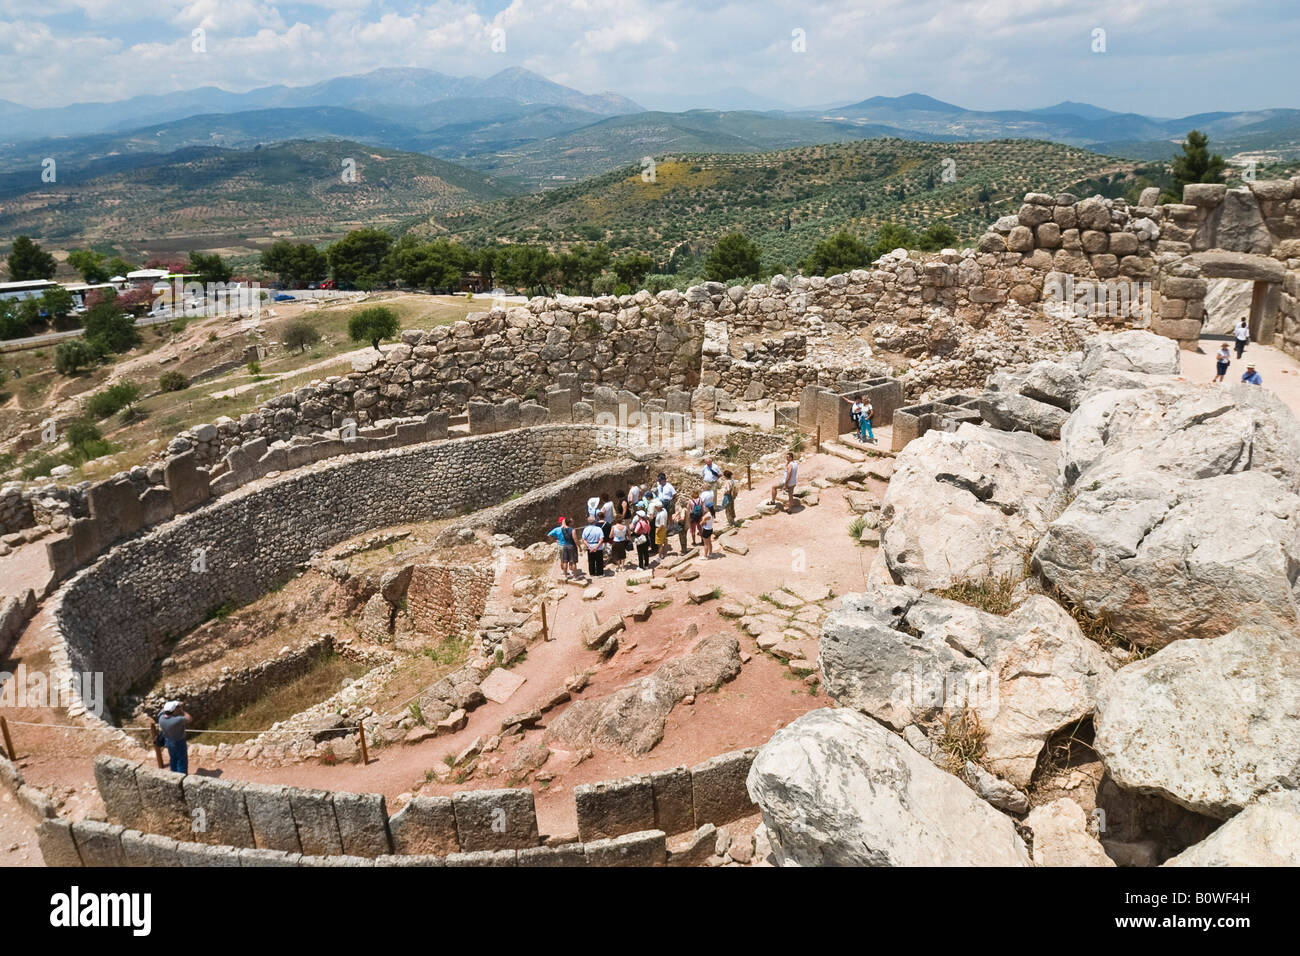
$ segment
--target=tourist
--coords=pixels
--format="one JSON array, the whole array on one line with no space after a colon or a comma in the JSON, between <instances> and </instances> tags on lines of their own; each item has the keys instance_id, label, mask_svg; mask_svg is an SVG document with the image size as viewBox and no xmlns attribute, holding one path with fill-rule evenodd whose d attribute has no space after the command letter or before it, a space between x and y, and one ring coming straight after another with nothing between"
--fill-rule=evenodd
<instances>
[{"instance_id":1,"label":"tourist","mask_svg":"<svg viewBox=\"0 0 1300 956\"><path fill-rule=\"evenodd\" d=\"M792 452L787 452L786 461L782 479L772 487L771 498L767 504L780 504L777 500L778 494L784 491L787 497L788 507L793 510L794 500L794 492L797 480L797 463Z\"/></svg>"},{"instance_id":2,"label":"tourist","mask_svg":"<svg viewBox=\"0 0 1300 956\"><path fill-rule=\"evenodd\" d=\"M1236 356L1239 361L1242 357L1246 346L1250 338L1250 334L1246 318L1242 318L1239 325L1235 328L1234 332Z\"/></svg>"},{"instance_id":3,"label":"tourist","mask_svg":"<svg viewBox=\"0 0 1300 956\"><path fill-rule=\"evenodd\" d=\"M656 496L663 505L668 509L672 508L673 501L677 493L673 485L668 481L665 473L659 473L657 482L654 488Z\"/></svg>"},{"instance_id":4,"label":"tourist","mask_svg":"<svg viewBox=\"0 0 1300 956\"><path fill-rule=\"evenodd\" d=\"M1248 363L1247 368L1241 379L1242 383L1257 385L1262 385L1262 378L1256 370L1254 364Z\"/></svg>"},{"instance_id":5,"label":"tourist","mask_svg":"<svg viewBox=\"0 0 1300 956\"><path fill-rule=\"evenodd\" d=\"M589 518L597 516L600 511L600 507L601 503L599 495L595 495L587 499L587 513Z\"/></svg>"},{"instance_id":6,"label":"tourist","mask_svg":"<svg viewBox=\"0 0 1300 956\"><path fill-rule=\"evenodd\" d=\"M592 516L588 518L588 523L582 532L582 537L587 549L588 575L593 578L604 576L604 555L605 535L596 517Z\"/></svg>"},{"instance_id":7,"label":"tourist","mask_svg":"<svg viewBox=\"0 0 1300 956\"><path fill-rule=\"evenodd\" d=\"M869 399L865 399L859 403L861 407L859 425L859 439L875 444L876 440L874 436L873 426L874 408Z\"/></svg>"},{"instance_id":8,"label":"tourist","mask_svg":"<svg viewBox=\"0 0 1300 956\"><path fill-rule=\"evenodd\" d=\"M638 568L643 570L649 568L652 526L644 507L639 507L633 520L630 531L637 554Z\"/></svg>"},{"instance_id":9,"label":"tourist","mask_svg":"<svg viewBox=\"0 0 1300 956\"><path fill-rule=\"evenodd\" d=\"M712 539L714 528L714 513L712 508L706 508L699 522L699 532L703 557L708 559L712 554Z\"/></svg>"},{"instance_id":10,"label":"tourist","mask_svg":"<svg viewBox=\"0 0 1300 956\"><path fill-rule=\"evenodd\" d=\"M626 498L628 504L634 508L641 500L642 494L640 486L633 484L628 490Z\"/></svg>"},{"instance_id":11,"label":"tourist","mask_svg":"<svg viewBox=\"0 0 1300 956\"><path fill-rule=\"evenodd\" d=\"M608 540L616 514L616 511L611 492L605 491L602 496L602 502L600 507L599 518L603 533Z\"/></svg>"},{"instance_id":12,"label":"tourist","mask_svg":"<svg viewBox=\"0 0 1300 956\"><path fill-rule=\"evenodd\" d=\"M615 518L611 528L610 535L611 562L616 569L623 569L626 565L626 557L628 528L624 516L620 515ZM626 506L626 502L622 503Z\"/></svg>"},{"instance_id":13,"label":"tourist","mask_svg":"<svg viewBox=\"0 0 1300 956\"><path fill-rule=\"evenodd\" d=\"M180 701L172 700L165 703L157 721L161 738L168 751L170 771L188 775L187 732L186 728L193 718L182 708Z\"/></svg>"},{"instance_id":14,"label":"tourist","mask_svg":"<svg viewBox=\"0 0 1300 956\"><path fill-rule=\"evenodd\" d=\"M731 471L724 471L722 482L718 488L721 495L721 506L727 517L728 529L736 525L735 501L737 493L736 483Z\"/></svg>"},{"instance_id":15,"label":"tourist","mask_svg":"<svg viewBox=\"0 0 1300 956\"><path fill-rule=\"evenodd\" d=\"M668 509L662 503L657 501L654 517L655 537L655 543L658 549L660 560L664 559L667 554L667 547Z\"/></svg>"},{"instance_id":16,"label":"tourist","mask_svg":"<svg viewBox=\"0 0 1300 956\"><path fill-rule=\"evenodd\" d=\"M615 502L617 514L617 518L621 519L625 524L630 521L634 510L634 505L628 502L625 492L620 490L615 493Z\"/></svg>"},{"instance_id":17,"label":"tourist","mask_svg":"<svg viewBox=\"0 0 1300 956\"><path fill-rule=\"evenodd\" d=\"M702 478L706 486L710 489L718 482L721 477L722 473L721 469L714 463L711 456L706 456L703 460L703 465L701 471Z\"/></svg>"},{"instance_id":18,"label":"tourist","mask_svg":"<svg viewBox=\"0 0 1300 956\"><path fill-rule=\"evenodd\" d=\"M557 520L557 527L548 532L548 536L555 539L559 548L559 560L564 579L568 579L577 576L577 549L573 534L573 530L568 523L568 519L564 516L560 516Z\"/></svg>"},{"instance_id":19,"label":"tourist","mask_svg":"<svg viewBox=\"0 0 1300 956\"><path fill-rule=\"evenodd\" d=\"M1229 346L1225 341L1221 346L1216 356L1216 374L1211 383L1223 383L1225 375L1230 365L1230 358L1231 354Z\"/></svg>"},{"instance_id":20,"label":"tourist","mask_svg":"<svg viewBox=\"0 0 1300 956\"><path fill-rule=\"evenodd\" d=\"M691 502L684 499L684 496L679 496L676 509L673 515L673 524L669 529L669 533L678 535L679 554L685 554L688 548L687 540L688 528L691 518Z\"/></svg>"},{"instance_id":21,"label":"tourist","mask_svg":"<svg viewBox=\"0 0 1300 956\"><path fill-rule=\"evenodd\" d=\"M701 491L697 496L688 502L689 510L689 529L692 546L697 546L700 542L699 537L700 525L707 507L702 497L705 492Z\"/></svg>"}]
</instances>

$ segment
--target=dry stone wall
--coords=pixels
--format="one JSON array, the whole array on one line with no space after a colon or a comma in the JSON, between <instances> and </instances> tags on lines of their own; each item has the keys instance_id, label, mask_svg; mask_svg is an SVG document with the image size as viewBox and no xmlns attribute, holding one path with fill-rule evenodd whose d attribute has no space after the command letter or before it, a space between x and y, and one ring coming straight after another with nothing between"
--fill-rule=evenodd
<instances>
[{"instance_id":1,"label":"dry stone wall","mask_svg":"<svg viewBox=\"0 0 1300 956\"><path fill-rule=\"evenodd\" d=\"M94 772L109 822L51 820L41 833L41 848L48 865L169 865L178 853L207 865L467 865L662 865L668 861L665 836L747 817L756 811L745 785L757 748L720 755L699 764L575 788L579 842L549 845L538 829L533 793L528 788L460 791L451 796L415 797L390 818L383 795L325 791L177 774L102 754L95 759Z\"/></svg>"},{"instance_id":2,"label":"dry stone wall","mask_svg":"<svg viewBox=\"0 0 1300 956\"><path fill-rule=\"evenodd\" d=\"M168 639L191 629L214 607L226 602L247 603L292 574L316 552L376 527L442 518L477 510L582 468L605 455L591 426L570 425L509 432L340 458L216 500L123 543L71 580L56 596L52 611L64 641L69 667L76 672L104 672L107 695L121 694L148 670Z\"/></svg>"}]
</instances>

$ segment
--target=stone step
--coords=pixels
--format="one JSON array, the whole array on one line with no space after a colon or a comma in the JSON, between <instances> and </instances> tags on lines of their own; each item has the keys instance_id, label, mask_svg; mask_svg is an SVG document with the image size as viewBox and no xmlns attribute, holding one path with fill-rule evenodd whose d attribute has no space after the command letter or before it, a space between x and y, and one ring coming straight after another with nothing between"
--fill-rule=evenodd
<instances>
[{"instance_id":1,"label":"stone step","mask_svg":"<svg viewBox=\"0 0 1300 956\"><path fill-rule=\"evenodd\" d=\"M853 463L861 463L867 461L867 455L855 449L846 446L837 442L823 442L821 450L823 452Z\"/></svg>"},{"instance_id":2,"label":"stone step","mask_svg":"<svg viewBox=\"0 0 1300 956\"><path fill-rule=\"evenodd\" d=\"M852 449L864 451L870 456L887 457L892 459L897 454L883 445L878 437L876 444L861 441L855 433L846 433L837 437L838 442Z\"/></svg>"}]
</instances>

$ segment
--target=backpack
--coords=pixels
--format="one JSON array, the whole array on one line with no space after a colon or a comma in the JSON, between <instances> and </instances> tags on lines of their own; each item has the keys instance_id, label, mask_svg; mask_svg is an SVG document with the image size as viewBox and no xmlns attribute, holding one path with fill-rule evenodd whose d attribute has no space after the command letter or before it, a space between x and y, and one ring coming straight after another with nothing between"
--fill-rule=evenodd
<instances>
[{"instance_id":1,"label":"backpack","mask_svg":"<svg viewBox=\"0 0 1300 956\"><path fill-rule=\"evenodd\" d=\"M697 522L703 517L703 507L700 501L697 499L692 502L691 518L693 522Z\"/></svg>"}]
</instances>

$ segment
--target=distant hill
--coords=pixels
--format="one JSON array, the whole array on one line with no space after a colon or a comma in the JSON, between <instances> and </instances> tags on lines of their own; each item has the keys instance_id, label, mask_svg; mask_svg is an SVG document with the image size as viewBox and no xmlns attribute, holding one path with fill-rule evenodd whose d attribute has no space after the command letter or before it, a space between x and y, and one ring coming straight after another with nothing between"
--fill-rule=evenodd
<instances>
[{"instance_id":1,"label":"distant hill","mask_svg":"<svg viewBox=\"0 0 1300 956\"><path fill-rule=\"evenodd\" d=\"M842 123L765 112L692 110L684 113L644 112L605 119L566 133L492 153L456 155L457 161L535 187L549 187L599 174L628 163L640 163L643 157L683 153L748 153L805 145L878 137L947 139L951 137L929 137L882 125Z\"/></svg>"},{"instance_id":2,"label":"distant hill","mask_svg":"<svg viewBox=\"0 0 1300 956\"><path fill-rule=\"evenodd\" d=\"M192 146L167 154L144 153L110 156L91 162L74 174L62 173L56 183L32 188L30 171L0 174L0 235L28 234L49 241L79 244L102 239L118 241L227 234L264 236L280 230L311 236L360 225L392 225L412 216L425 217L504 194L504 190L480 173L432 157L345 141L291 141L273 146L239 150ZM356 182L343 182L344 160L355 161Z\"/></svg>"},{"instance_id":3,"label":"distant hill","mask_svg":"<svg viewBox=\"0 0 1300 956\"><path fill-rule=\"evenodd\" d=\"M447 235L471 242L542 241L553 245L600 240L619 250L652 252L663 264L675 250L701 254L722 235L738 228L755 239L770 259L792 267L817 242L843 227L865 238L887 221L920 229L942 220L965 239L975 239L993 217L1016 209L1027 190L1058 192L1086 179L1117 183L1136 166L1076 147L1024 140L971 143L933 143L893 138L804 147L751 154L694 154L650 149L657 158L653 182L647 182L636 163L580 183L464 208L434 217L414 230L425 235ZM991 194L987 205L978 198L984 188ZM945 169L955 174L954 182L944 182Z\"/></svg>"},{"instance_id":4,"label":"distant hill","mask_svg":"<svg viewBox=\"0 0 1300 956\"><path fill-rule=\"evenodd\" d=\"M449 76L433 70L410 68L387 68L360 75L339 77L304 87L270 86L239 93L208 87L165 94L149 94L111 103L82 103L52 108L30 108L0 100L0 146L34 138L119 131L166 123L196 115L285 108L332 107L359 109L412 123L420 112L441 101L459 99L502 100L521 105L560 106L596 117L639 111L640 105L614 93L584 94L521 68L508 68L486 78Z\"/></svg>"}]
</instances>

